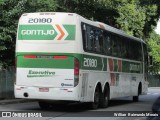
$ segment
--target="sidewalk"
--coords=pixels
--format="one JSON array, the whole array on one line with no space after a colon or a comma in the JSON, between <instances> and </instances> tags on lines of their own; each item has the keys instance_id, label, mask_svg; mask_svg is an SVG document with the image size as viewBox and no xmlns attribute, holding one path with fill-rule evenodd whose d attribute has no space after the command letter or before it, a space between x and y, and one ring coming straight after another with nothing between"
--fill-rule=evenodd
<instances>
[{"instance_id":1,"label":"sidewalk","mask_svg":"<svg viewBox=\"0 0 160 120\"><path fill-rule=\"evenodd\" d=\"M36 100L23 99L3 99L1 100L0 101L0 105L11 104L21 103L30 102L34 102Z\"/></svg>"}]
</instances>

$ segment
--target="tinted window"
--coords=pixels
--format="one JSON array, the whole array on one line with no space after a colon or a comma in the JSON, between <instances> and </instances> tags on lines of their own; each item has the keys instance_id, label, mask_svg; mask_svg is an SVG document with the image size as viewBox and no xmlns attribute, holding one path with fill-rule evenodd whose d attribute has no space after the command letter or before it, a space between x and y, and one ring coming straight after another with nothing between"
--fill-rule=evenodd
<instances>
[{"instance_id":1,"label":"tinted window","mask_svg":"<svg viewBox=\"0 0 160 120\"><path fill-rule=\"evenodd\" d=\"M98 54L104 54L110 56L118 57L127 59L138 60L142 60L142 50L141 43L123 36L103 30L97 27L93 26L83 23L82 22L82 27L83 45L84 49L86 52L90 52Z\"/></svg>"}]
</instances>

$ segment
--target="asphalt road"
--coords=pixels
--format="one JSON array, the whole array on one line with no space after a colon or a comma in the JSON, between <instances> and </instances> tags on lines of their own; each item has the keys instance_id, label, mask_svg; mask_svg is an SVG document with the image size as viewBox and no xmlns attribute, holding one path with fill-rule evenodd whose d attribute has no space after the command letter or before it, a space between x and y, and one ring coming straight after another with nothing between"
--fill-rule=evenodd
<instances>
[{"instance_id":1,"label":"asphalt road","mask_svg":"<svg viewBox=\"0 0 160 120\"><path fill-rule=\"evenodd\" d=\"M135 113L139 110L138 114L143 113L147 113L151 111L151 108L153 103L160 95L160 88L150 88L148 89L148 93L149 94L140 96L139 102L132 102L132 98L130 97L121 98L113 100L111 100L108 108L102 109L93 110L89 110L87 104L70 104L66 106L61 106L54 108L53 108L50 110L41 110L39 107L37 102L20 103L12 104L8 104L0 105L0 111L6 111L10 112L20 113L21 115L27 112L32 113L39 113L36 115L41 115L46 117L40 118L29 118L27 119L40 120L81 120L85 118L85 119L90 120L95 120L99 119L103 120L144 120L147 118L144 116L136 117L138 116L131 117L127 117L123 116L126 114L127 116L129 112L129 114ZM3 118L3 120L8 119L14 120L15 119L22 119L15 116L18 114L14 114L14 117L16 118ZM118 117L115 116L118 115Z\"/></svg>"}]
</instances>

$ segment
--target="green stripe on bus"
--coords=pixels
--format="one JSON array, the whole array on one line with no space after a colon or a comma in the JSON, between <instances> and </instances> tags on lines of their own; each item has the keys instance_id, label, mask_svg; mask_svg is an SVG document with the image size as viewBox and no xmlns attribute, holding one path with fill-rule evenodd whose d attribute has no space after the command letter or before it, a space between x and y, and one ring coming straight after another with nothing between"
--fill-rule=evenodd
<instances>
[{"instance_id":1,"label":"green stripe on bus","mask_svg":"<svg viewBox=\"0 0 160 120\"><path fill-rule=\"evenodd\" d=\"M114 59L103 57L96 56L83 54L69 53L36 53L18 52L17 54L16 52L17 60L17 67L24 68L56 68L69 69L73 69L74 67L74 58L77 57L80 63L80 69L83 70L87 70L104 71L116 72L133 73L141 73L143 72L142 69L143 68L142 63L135 62L124 60ZM48 56L67 56L67 59L60 59L54 60L53 58L45 59L40 58L32 59L26 59L25 60L24 55L35 55L39 56L43 55ZM107 62L109 65L109 67L107 67ZM107 68L111 68L109 69L107 71ZM110 59L110 63L109 61L108 59ZM111 62L112 61L114 62Z\"/></svg>"},{"instance_id":2,"label":"green stripe on bus","mask_svg":"<svg viewBox=\"0 0 160 120\"><path fill-rule=\"evenodd\" d=\"M64 39L67 40L75 40L75 36L76 26L74 25L63 25L67 32L68 32L68 36Z\"/></svg>"},{"instance_id":3,"label":"green stripe on bus","mask_svg":"<svg viewBox=\"0 0 160 120\"><path fill-rule=\"evenodd\" d=\"M106 70L107 66L106 65L104 69L103 66L103 58L95 56L87 55L82 55L82 61L81 62L82 66L81 64L82 69L87 70L97 70L101 71Z\"/></svg>"},{"instance_id":4,"label":"green stripe on bus","mask_svg":"<svg viewBox=\"0 0 160 120\"><path fill-rule=\"evenodd\" d=\"M142 73L143 72L142 69L142 63L139 63L127 61L122 61L122 72L133 73Z\"/></svg>"},{"instance_id":5,"label":"green stripe on bus","mask_svg":"<svg viewBox=\"0 0 160 120\"><path fill-rule=\"evenodd\" d=\"M24 58L24 56L18 56L17 59L18 63L17 61L17 67L22 68L58 68L73 69L74 67L74 58L72 57L67 57L66 59L62 59L46 58Z\"/></svg>"}]
</instances>

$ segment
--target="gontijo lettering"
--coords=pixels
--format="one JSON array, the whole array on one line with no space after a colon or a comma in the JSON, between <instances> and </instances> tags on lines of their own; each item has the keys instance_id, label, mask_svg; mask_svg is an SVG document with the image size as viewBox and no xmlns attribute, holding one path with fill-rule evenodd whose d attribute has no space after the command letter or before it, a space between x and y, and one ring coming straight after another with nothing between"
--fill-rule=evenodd
<instances>
[{"instance_id":1,"label":"gontijo lettering","mask_svg":"<svg viewBox=\"0 0 160 120\"><path fill-rule=\"evenodd\" d=\"M57 24L50 25L52 24L39 24L41 25L34 24L30 25L26 24L28 25L19 25L18 34L18 40L75 40L75 34L76 26L74 25L65 25L67 24L63 25Z\"/></svg>"},{"instance_id":2,"label":"gontijo lettering","mask_svg":"<svg viewBox=\"0 0 160 120\"><path fill-rule=\"evenodd\" d=\"M21 33L21 35L54 35L55 33L55 31L53 30L22 30Z\"/></svg>"}]
</instances>

